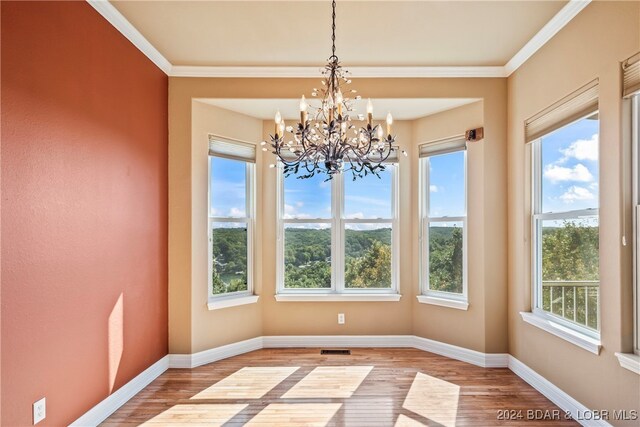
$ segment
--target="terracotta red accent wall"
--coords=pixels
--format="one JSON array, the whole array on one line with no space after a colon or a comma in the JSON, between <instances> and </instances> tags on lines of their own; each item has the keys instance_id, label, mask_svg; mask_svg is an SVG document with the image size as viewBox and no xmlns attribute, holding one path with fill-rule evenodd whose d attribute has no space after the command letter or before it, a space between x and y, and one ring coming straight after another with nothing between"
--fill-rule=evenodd
<instances>
[{"instance_id":1,"label":"terracotta red accent wall","mask_svg":"<svg viewBox=\"0 0 640 427\"><path fill-rule=\"evenodd\" d=\"M167 216L168 77L85 2L1 2L1 258L2 426L32 425L31 404L42 397L47 399L47 419L39 425L67 425L128 381L167 354Z\"/></svg>"}]
</instances>

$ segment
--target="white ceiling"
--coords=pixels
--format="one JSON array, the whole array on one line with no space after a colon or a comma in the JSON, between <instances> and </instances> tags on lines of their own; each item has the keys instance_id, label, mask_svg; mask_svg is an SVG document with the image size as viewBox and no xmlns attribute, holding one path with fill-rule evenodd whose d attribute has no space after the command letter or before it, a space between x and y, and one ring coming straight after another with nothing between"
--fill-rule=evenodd
<instances>
[{"instance_id":1,"label":"white ceiling","mask_svg":"<svg viewBox=\"0 0 640 427\"><path fill-rule=\"evenodd\" d=\"M399 120L411 120L444 111L464 105L479 101L478 99L467 98L453 99L449 98L435 99L372 99L375 120L383 120L388 112L392 112L394 119ZM299 119L299 99L198 99L198 101L264 120L274 119L275 113L279 110L285 120L294 120ZM356 113L366 113L366 100L355 101L354 107ZM313 99L309 100L310 105L315 105Z\"/></svg>"},{"instance_id":2,"label":"white ceiling","mask_svg":"<svg viewBox=\"0 0 640 427\"><path fill-rule=\"evenodd\" d=\"M568 2L562 1L356 1L339 0L338 5L337 53L346 66L504 66ZM330 4L329 0L317 1L111 1L114 6L172 65L207 66L320 66L330 54Z\"/></svg>"}]
</instances>

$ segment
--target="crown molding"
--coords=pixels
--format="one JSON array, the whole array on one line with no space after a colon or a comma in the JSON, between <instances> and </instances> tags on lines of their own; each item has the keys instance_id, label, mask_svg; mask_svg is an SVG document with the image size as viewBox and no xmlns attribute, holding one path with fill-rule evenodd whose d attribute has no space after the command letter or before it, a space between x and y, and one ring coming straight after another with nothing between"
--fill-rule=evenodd
<instances>
[{"instance_id":1,"label":"crown molding","mask_svg":"<svg viewBox=\"0 0 640 427\"><path fill-rule=\"evenodd\" d=\"M146 56L159 68L167 75L170 71L173 65L130 23L108 0L107 0L86 0L89 4Z\"/></svg>"},{"instance_id":2,"label":"crown molding","mask_svg":"<svg viewBox=\"0 0 640 427\"><path fill-rule=\"evenodd\" d=\"M481 77L485 78L500 77L506 77L503 66L463 66L429 67L410 67L406 66L394 67L367 67L349 66L348 70L351 76L357 78L462 78ZM258 78L317 78L322 67L275 67L231 66L173 66L168 74L173 77Z\"/></svg>"},{"instance_id":3,"label":"crown molding","mask_svg":"<svg viewBox=\"0 0 640 427\"><path fill-rule=\"evenodd\" d=\"M570 0L552 19L503 66L449 66L431 67L409 66L387 67L348 67L353 77L363 78L507 78L534 54L589 4L592 0ZM88 3L166 74L173 77L258 78L316 78L321 67L279 67L249 66L174 66L107 0L87 0Z\"/></svg>"},{"instance_id":4,"label":"crown molding","mask_svg":"<svg viewBox=\"0 0 640 427\"><path fill-rule=\"evenodd\" d=\"M551 20L520 49L504 67L506 76L510 76L515 71L541 48L545 44L563 28L591 2L591 0L570 0Z\"/></svg>"}]
</instances>

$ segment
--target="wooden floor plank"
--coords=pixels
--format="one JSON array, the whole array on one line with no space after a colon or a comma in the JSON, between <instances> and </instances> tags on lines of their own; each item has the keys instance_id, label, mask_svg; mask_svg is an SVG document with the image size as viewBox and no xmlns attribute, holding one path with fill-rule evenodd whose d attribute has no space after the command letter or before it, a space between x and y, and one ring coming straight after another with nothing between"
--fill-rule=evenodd
<instances>
[{"instance_id":1,"label":"wooden floor plank","mask_svg":"<svg viewBox=\"0 0 640 427\"><path fill-rule=\"evenodd\" d=\"M572 426L578 424L564 418L564 413L509 370L502 368L482 368L415 349L371 349L357 348L349 355L320 355L319 349L263 349L192 369L170 369L159 377L105 421L103 426L189 426L208 425L240 426L246 424L254 426L441 426ZM528 418L529 410L538 410L551 415L559 414L559 419L545 420ZM506 412L512 419L498 419L499 412Z\"/></svg>"}]
</instances>

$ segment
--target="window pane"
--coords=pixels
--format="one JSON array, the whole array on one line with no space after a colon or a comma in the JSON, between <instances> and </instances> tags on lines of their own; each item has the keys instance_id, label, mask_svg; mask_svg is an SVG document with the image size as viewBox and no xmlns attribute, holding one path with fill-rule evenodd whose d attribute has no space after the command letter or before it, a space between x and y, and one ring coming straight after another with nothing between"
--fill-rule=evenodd
<instances>
[{"instance_id":1,"label":"window pane","mask_svg":"<svg viewBox=\"0 0 640 427\"><path fill-rule=\"evenodd\" d=\"M285 224L284 239L285 237L284 255L285 270L284 274L285 288L331 288L331 231L328 224Z\"/></svg>"},{"instance_id":2,"label":"window pane","mask_svg":"<svg viewBox=\"0 0 640 427\"><path fill-rule=\"evenodd\" d=\"M380 177L373 175L368 175L354 181L349 174L345 174L344 178L345 192L345 218L352 219L392 218L392 170L395 166L389 165L386 170L379 173Z\"/></svg>"},{"instance_id":3,"label":"window pane","mask_svg":"<svg viewBox=\"0 0 640 427\"><path fill-rule=\"evenodd\" d=\"M245 162L210 156L210 181L209 185L210 193L210 216L217 217L246 217L246 164Z\"/></svg>"},{"instance_id":4,"label":"window pane","mask_svg":"<svg viewBox=\"0 0 640 427\"><path fill-rule=\"evenodd\" d=\"M463 290L463 222L431 222L429 225L429 290L456 293L462 294Z\"/></svg>"},{"instance_id":5,"label":"window pane","mask_svg":"<svg viewBox=\"0 0 640 427\"><path fill-rule=\"evenodd\" d=\"M542 174L542 212L557 212L593 208L598 208L598 178L599 174L598 161L598 134L599 122L596 115L564 127L542 138L541 143L542 156L541 160Z\"/></svg>"},{"instance_id":6,"label":"window pane","mask_svg":"<svg viewBox=\"0 0 640 427\"><path fill-rule=\"evenodd\" d=\"M542 298L541 305L543 310L593 329L598 329L599 279L599 237L598 216L564 220L543 220L541 226L542 246L541 250L542 262L541 268L542 278Z\"/></svg>"},{"instance_id":7,"label":"window pane","mask_svg":"<svg viewBox=\"0 0 640 427\"><path fill-rule=\"evenodd\" d=\"M465 151L458 151L456 152L428 157L429 167L429 217L458 216L465 216L465 172L464 165Z\"/></svg>"},{"instance_id":8,"label":"window pane","mask_svg":"<svg viewBox=\"0 0 640 427\"><path fill-rule=\"evenodd\" d=\"M346 224L345 239L345 287L350 288L391 288L391 266L392 252L391 248L392 236L391 224Z\"/></svg>"},{"instance_id":9,"label":"window pane","mask_svg":"<svg viewBox=\"0 0 640 427\"><path fill-rule=\"evenodd\" d=\"M248 238L247 227L245 223L225 223L217 222L212 224L212 294L222 294L231 292L244 291L248 290L247 279L247 240Z\"/></svg>"},{"instance_id":10,"label":"window pane","mask_svg":"<svg viewBox=\"0 0 640 427\"><path fill-rule=\"evenodd\" d=\"M331 181L326 181L326 174L316 174L315 176L305 179L297 179L295 174L284 179L284 218L289 219L294 218L301 219L320 218L327 219L331 218Z\"/></svg>"}]
</instances>

